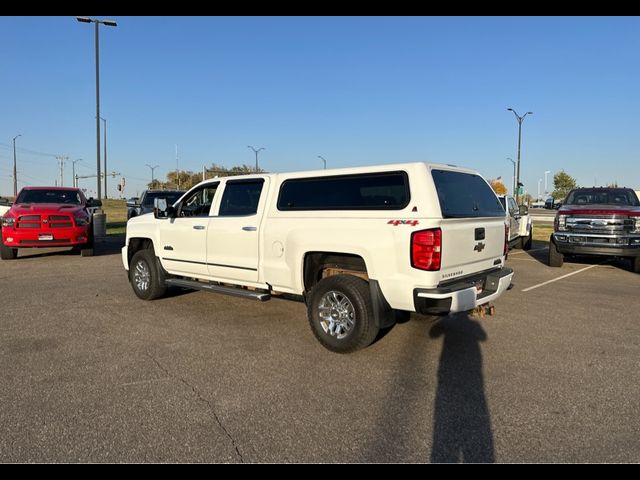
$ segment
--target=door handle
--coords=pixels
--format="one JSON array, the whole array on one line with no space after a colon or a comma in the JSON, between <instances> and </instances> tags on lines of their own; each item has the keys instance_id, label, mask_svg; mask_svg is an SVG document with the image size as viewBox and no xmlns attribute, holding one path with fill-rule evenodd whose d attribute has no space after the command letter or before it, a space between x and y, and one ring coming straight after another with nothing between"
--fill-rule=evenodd
<instances>
[{"instance_id":1,"label":"door handle","mask_svg":"<svg viewBox=\"0 0 640 480\"><path fill-rule=\"evenodd\" d=\"M256 231L257 229L257 227L253 226L245 226L241 228L243 229L241 230L246 231Z\"/></svg>"},{"instance_id":2,"label":"door handle","mask_svg":"<svg viewBox=\"0 0 640 480\"><path fill-rule=\"evenodd\" d=\"M201 225L196 225L192 227L194 228L192 229L199 230L204 230L205 228L205 226Z\"/></svg>"}]
</instances>

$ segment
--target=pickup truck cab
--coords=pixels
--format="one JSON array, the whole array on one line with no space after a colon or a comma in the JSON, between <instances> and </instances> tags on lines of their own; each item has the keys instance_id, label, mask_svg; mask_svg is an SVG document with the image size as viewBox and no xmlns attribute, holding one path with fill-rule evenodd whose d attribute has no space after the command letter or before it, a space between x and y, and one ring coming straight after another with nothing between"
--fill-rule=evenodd
<instances>
[{"instance_id":1,"label":"pickup truck cab","mask_svg":"<svg viewBox=\"0 0 640 480\"><path fill-rule=\"evenodd\" d=\"M505 210L509 225L509 246L515 248L530 250L532 245L532 220L530 216L526 205L517 205L515 198L509 195L499 195L500 202Z\"/></svg>"},{"instance_id":2,"label":"pickup truck cab","mask_svg":"<svg viewBox=\"0 0 640 480\"><path fill-rule=\"evenodd\" d=\"M632 260L632 270L640 274L640 202L634 190L627 188L601 187L579 188L571 190L556 215L554 223L554 231L550 238L548 264L553 267L562 267L565 255L590 255L628 257Z\"/></svg>"},{"instance_id":3,"label":"pickup truck cab","mask_svg":"<svg viewBox=\"0 0 640 480\"><path fill-rule=\"evenodd\" d=\"M16 259L19 248L73 247L84 256L92 254L93 250L92 212L100 204L92 199L87 200L80 189L59 187L24 187L19 193L15 201L1 218L2 230L2 242L0 246L0 257L4 260Z\"/></svg>"},{"instance_id":4,"label":"pickup truck cab","mask_svg":"<svg viewBox=\"0 0 640 480\"><path fill-rule=\"evenodd\" d=\"M396 311L442 314L471 310L495 300L510 286L513 272L504 265L507 248L505 213L491 187L476 171L445 165L415 163L341 169L272 174L259 174L210 179L195 186L172 205L158 198L154 214L135 217L127 222L126 244L122 249L122 260L135 295L148 301L163 295L169 285L235 295L262 301L281 294L304 299L312 331L321 344L335 352L350 352L371 344L381 329L393 325Z\"/></svg>"}]
</instances>

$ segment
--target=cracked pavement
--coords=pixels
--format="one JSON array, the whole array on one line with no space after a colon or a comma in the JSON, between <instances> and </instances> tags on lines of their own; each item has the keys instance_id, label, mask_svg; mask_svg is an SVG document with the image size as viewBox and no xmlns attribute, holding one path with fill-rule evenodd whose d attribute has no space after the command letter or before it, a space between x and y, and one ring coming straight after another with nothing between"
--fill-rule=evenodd
<instances>
[{"instance_id":1,"label":"cracked pavement","mask_svg":"<svg viewBox=\"0 0 640 480\"><path fill-rule=\"evenodd\" d=\"M396 326L375 345L351 355L336 355L320 347L308 327L304 304L275 298L265 303L202 292L172 291L168 297L147 303L136 298L128 283L116 248L101 249L98 256L85 258L65 253L34 252L0 264L0 462L262 463L277 462L363 463L374 462L637 462L640 457L640 380L639 276L630 272L620 262L599 266L526 293L526 288L584 268L586 264L567 262L561 271L543 265L544 247L509 256L517 285L496 303L497 315L478 320L456 315L437 322L422 316Z\"/></svg>"}]
</instances>

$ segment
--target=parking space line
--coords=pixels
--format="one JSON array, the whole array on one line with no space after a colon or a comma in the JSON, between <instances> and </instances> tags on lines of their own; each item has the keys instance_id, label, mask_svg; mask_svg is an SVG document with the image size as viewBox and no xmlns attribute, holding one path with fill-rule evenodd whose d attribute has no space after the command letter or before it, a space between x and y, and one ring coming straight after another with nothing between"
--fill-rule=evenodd
<instances>
[{"instance_id":1,"label":"parking space line","mask_svg":"<svg viewBox=\"0 0 640 480\"><path fill-rule=\"evenodd\" d=\"M522 290L522 292L527 292L549 284L577 274L596 267L603 265L607 260L581 269L561 276L544 282L527 288Z\"/></svg>"},{"instance_id":2,"label":"parking space line","mask_svg":"<svg viewBox=\"0 0 640 480\"><path fill-rule=\"evenodd\" d=\"M547 250L547 247L543 248L531 249L527 251L525 250L520 250L516 252L512 252L510 251L508 255L510 257L516 255L533 252Z\"/></svg>"}]
</instances>

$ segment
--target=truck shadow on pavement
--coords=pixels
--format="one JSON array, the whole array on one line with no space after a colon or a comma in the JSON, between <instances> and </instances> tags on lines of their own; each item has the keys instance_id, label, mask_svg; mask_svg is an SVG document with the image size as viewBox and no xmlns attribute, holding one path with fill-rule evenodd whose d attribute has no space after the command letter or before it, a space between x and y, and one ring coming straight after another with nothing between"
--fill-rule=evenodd
<instances>
[{"instance_id":1,"label":"truck shadow on pavement","mask_svg":"<svg viewBox=\"0 0 640 480\"><path fill-rule=\"evenodd\" d=\"M431 461L435 463L495 463L494 443L489 412L485 396L480 343L487 340L487 335L479 322L466 314L458 314L441 319L432 326L429 333L431 338L443 337L443 343L438 370L438 379L434 411L433 438Z\"/></svg>"}]
</instances>

